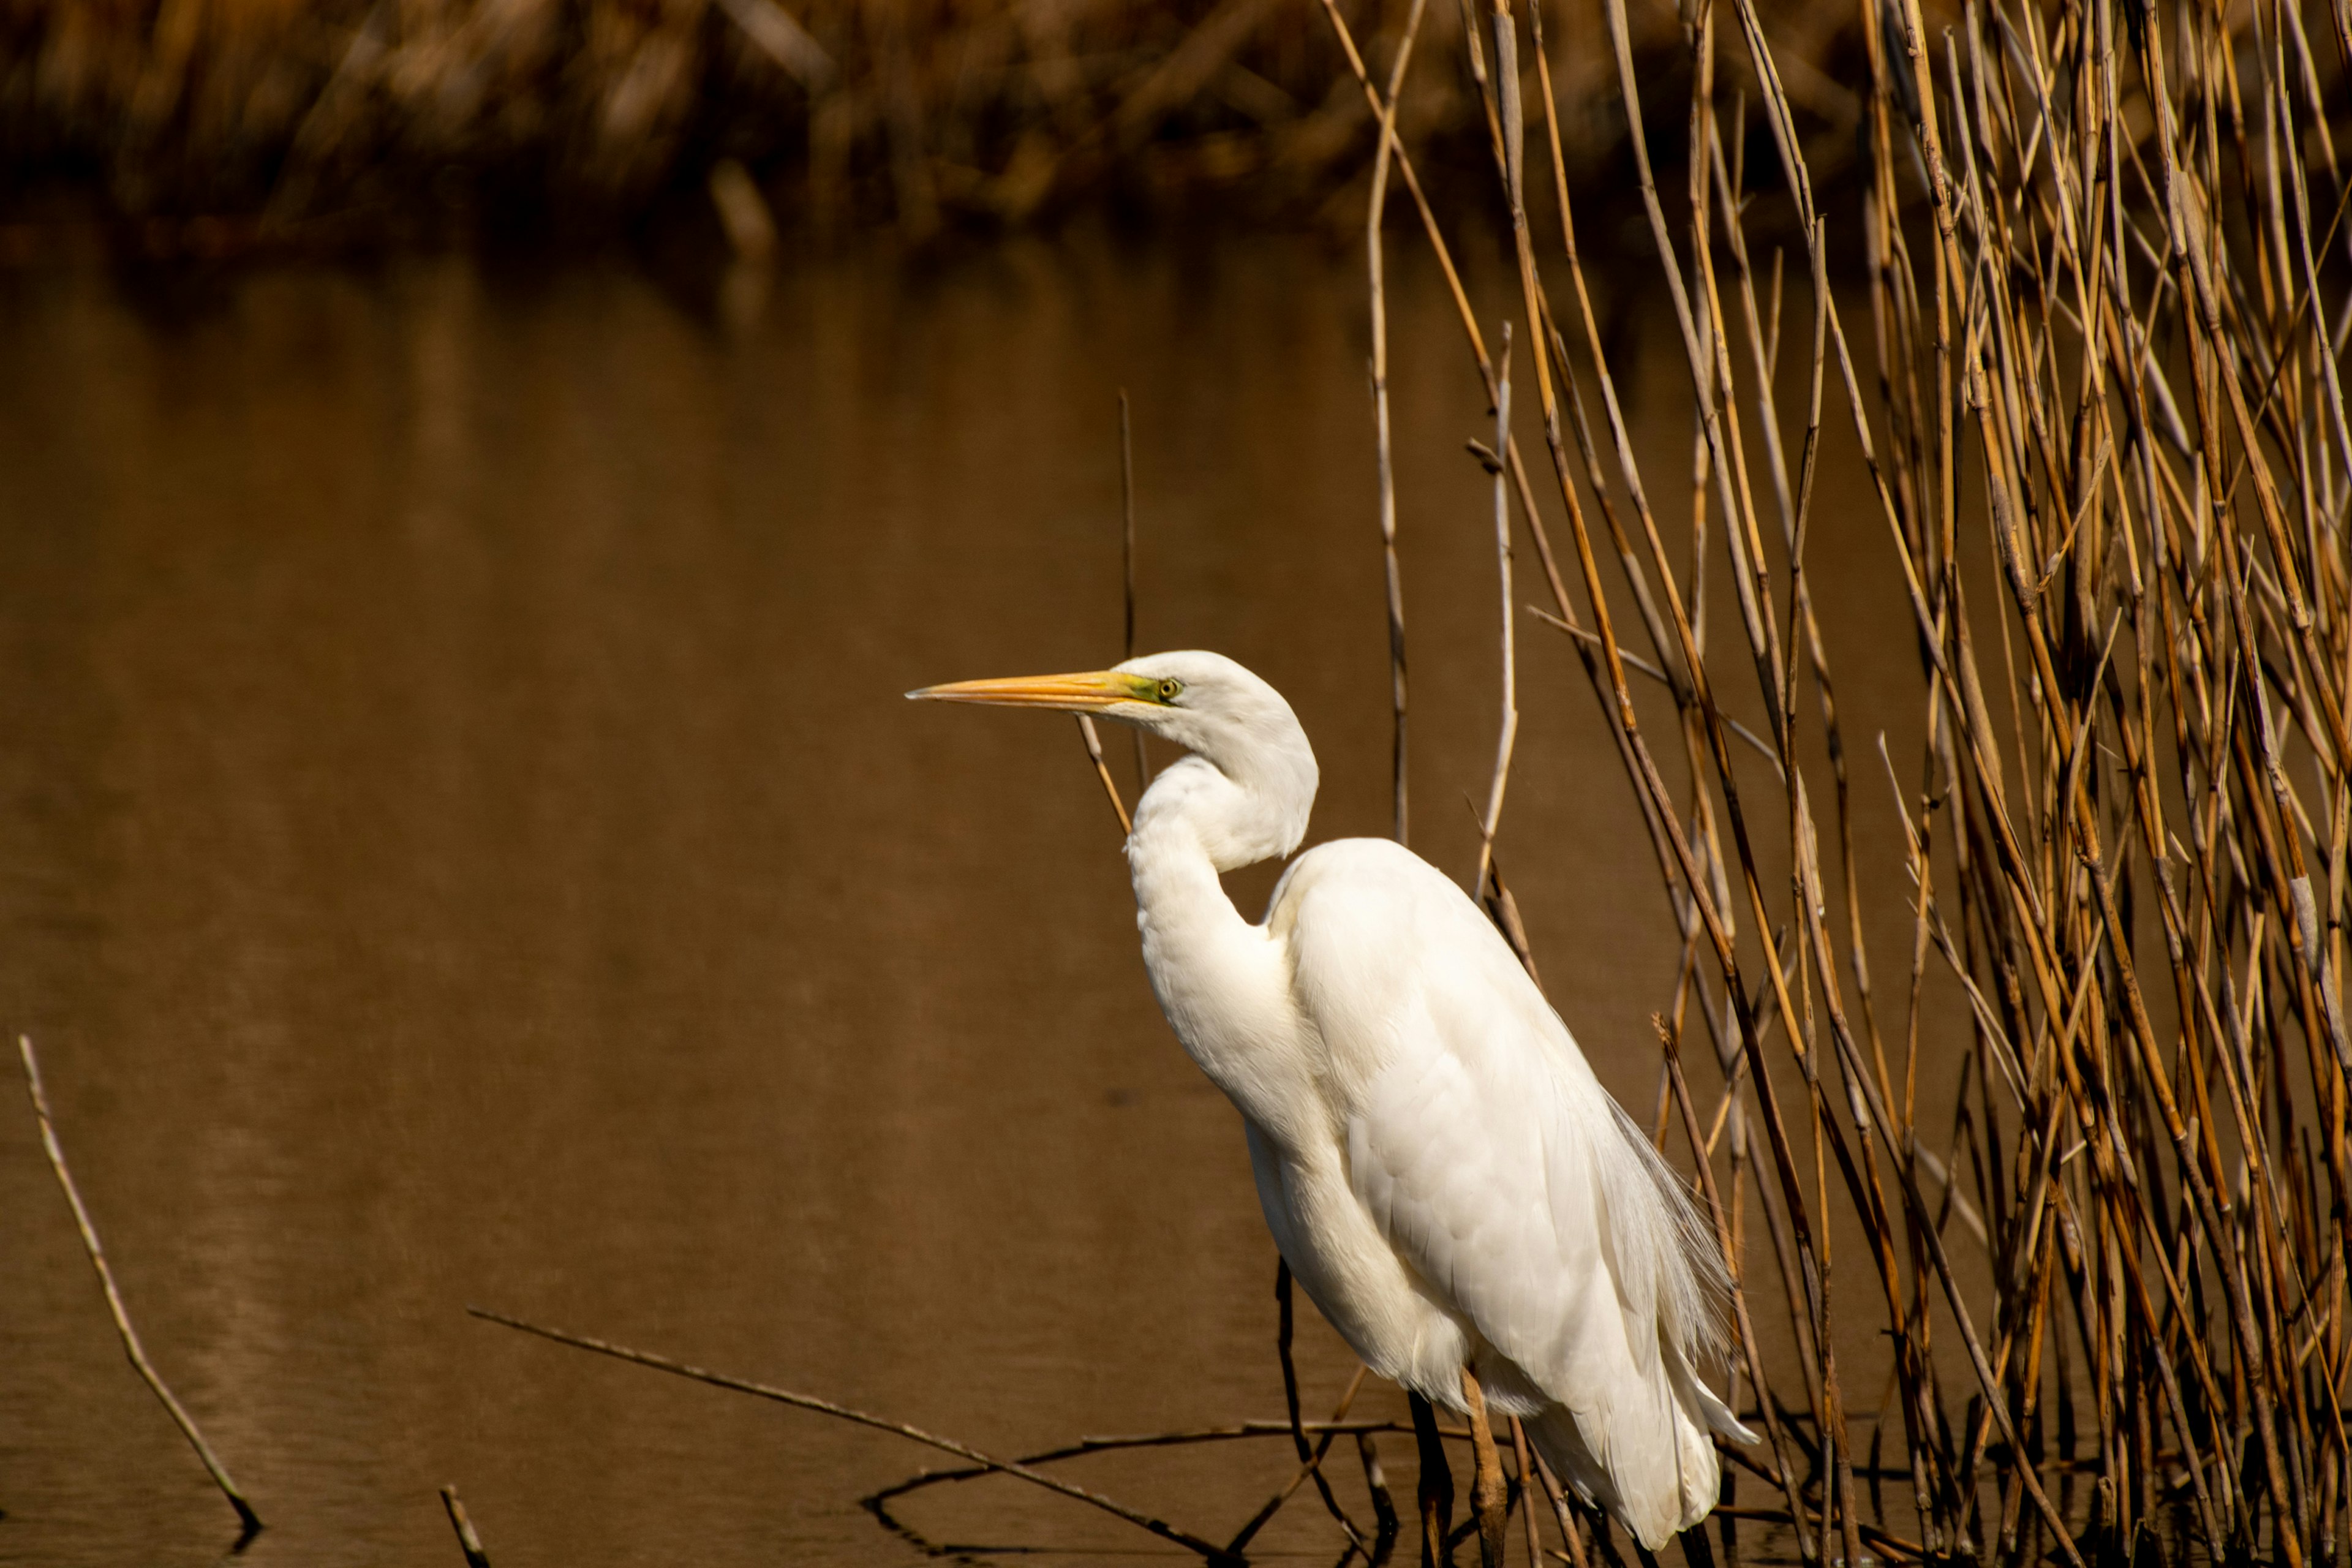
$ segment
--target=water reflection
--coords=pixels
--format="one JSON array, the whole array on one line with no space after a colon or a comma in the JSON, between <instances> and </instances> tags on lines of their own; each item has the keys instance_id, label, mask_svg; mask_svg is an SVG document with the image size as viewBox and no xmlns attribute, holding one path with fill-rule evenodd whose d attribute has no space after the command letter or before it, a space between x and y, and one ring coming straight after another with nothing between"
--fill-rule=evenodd
<instances>
[{"instance_id":1,"label":"water reflection","mask_svg":"<svg viewBox=\"0 0 2352 1568\"><path fill-rule=\"evenodd\" d=\"M1144 250L1031 242L916 272L867 258L795 266L687 301L623 265L533 268L440 260L238 276L168 314L91 271L0 274L0 994L41 1042L63 1132L152 1352L270 1521L254 1563L440 1561L454 1552L434 1489L454 1479L500 1562L913 1561L856 1502L924 1461L899 1443L530 1342L464 1317L472 1300L820 1393L1011 1453L1068 1438L1277 1415L1272 1270L1234 1114L1180 1055L1145 989L1114 829L1068 722L911 710L898 693L935 679L1105 663L1120 638L1117 390L1134 398L1146 646L1213 646L1245 660L1291 697L1324 763L1314 838L1387 830L1388 714L1360 293L1350 259L1301 240ZM0 1563L209 1562L232 1534L226 1510L121 1360L24 1117L0 1113L0 1198L14 1261L0 1275ZM1638 818L1571 658L1529 631L1525 726L1504 851L1554 994L1611 1085L1643 1104L1676 953ZM1492 738L1492 597L1485 477L1461 450L1481 411L1438 280L1405 258L1392 285L1408 609L1415 673L1417 847L1466 876ZM1292 1469L1286 1444L1088 1459L1081 1479L1222 1539ZM1122 1526L1016 1488L982 1485L910 1500L907 1521L930 1539L1134 1548ZM1309 1408L1328 1407L1353 1362L1308 1312L1299 1343ZM1877 570L1832 484L1815 523L1829 572ZM1688 420L1664 365L1648 395L1662 473L1688 463ZM1328 1556L1334 1527L1311 1506L1286 1510L1260 1545ZM1854 710L1908 686L1885 658L1848 662ZM1838 635L1908 655L1897 597Z\"/></svg>"}]
</instances>

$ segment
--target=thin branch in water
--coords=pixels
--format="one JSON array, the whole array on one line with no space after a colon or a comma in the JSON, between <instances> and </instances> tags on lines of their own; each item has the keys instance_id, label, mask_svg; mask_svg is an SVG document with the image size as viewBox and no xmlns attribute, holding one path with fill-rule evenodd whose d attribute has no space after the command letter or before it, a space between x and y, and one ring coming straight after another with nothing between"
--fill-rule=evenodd
<instances>
[{"instance_id":1,"label":"thin branch in water","mask_svg":"<svg viewBox=\"0 0 2352 1568\"><path fill-rule=\"evenodd\" d=\"M440 1489L441 1498L468 1568L490 1568L489 1559L478 1534L454 1485L444 1485Z\"/></svg>"},{"instance_id":2,"label":"thin branch in water","mask_svg":"<svg viewBox=\"0 0 2352 1568\"><path fill-rule=\"evenodd\" d=\"M1068 1444L1016 1458L1012 1463L1031 1467L1114 1452L1291 1437L1292 1426L1286 1420L1251 1419L1234 1425L1138 1435L1083 1436ZM1367 1482L1372 1489L1381 1530L1394 1531L1394 1509L1372 1440L1380 1434L1411 1434L1410 1425L1391 1420L1364 1419L1302 1422L1303 1431L1326 1442L1341 1437L1353 1438L1372 1469ZM862 1499L863 1505L887 1518L887 1504L899 1498L938 1485L961 1483L999 1473L988 1465L969 1465L949 1468L924 1470ZM1437 1431L1442 1440L1466 1443L1471 1439L1467 1428L1440 1426ZM1307 1478L1303 1468L1280 1495L1286 1500ZM1382 1559L1376 1534L1372 1558Z\"/></svg>"},{"instance_id":3,"label":"thin branch in water","mask_svg":"<svg viewBox=\"0 0 2352 1568\"><path fill-rule=\"evenodd\" d=\"M470 1304L466 1310L468 1315L559 1343L716 1386L824 1415L895 1435L959 1457L989 1471L1008 1475L1097 1509L1192 1552L1220 1568L1239 1568L1239 1563L1223 1547L1105 1496L1042 1473L1019 1461L999 1459L957 1441L814 1396L734 1377L600 1340L534 1323Z\"/></svg>"},{"instance_id":4,"label":"thin branch in water","mask_svg":"<svg viewBox=\"0 0 2352 1568\"><path fill-rule=\"evenodd\" d=\"M1328 1433L1318 1446L1309 1446L1303 1424L1298 1384L1292 1348L1295 1318L1293 1281L1286 1259L1279 1259L1275 1294L1278 1304L1277 1331L1277 1356L1284 1382L1286 1409L1296 1452L1302 1464L1299 1473L1244 1529L1227 1549L1236 1553L1304 1480L1311 1478L1326 1508L1351 1544L1361 1548L1365 1543L1360 1531L1337 1500L1319 1467L1333 1437ZM1342 1419L1351 1405L1364 1375L1361 1369L1349 1386L1332 1419Z\"/></svg>"},{"instance_id":5,"label":"thin branch in water","mask_svg":"<svg viewBox=\"0 0 2352 1568\"><path fill-rule=\"evenodd\" d=\"M1287 1420L1249 1419L1236 1424L1139 1435L1087 1436L1056 1447L1017 1458L1011 1462L1030 1467L1104 1453L1141 1448L1193 1446L1229 1441L1291 1437L1294 1430ZM1381 1434L1409 1434L1414 1430L1409 1424L1388 1419L1305 1421L1299 1426L1307 1436L1363 1437ZM968 1480L996 1473L990 1466L969 1466L947 1469L927 1470L874 1495L886 1500L933 1485ZM1467 1442L1471 1439L1467 1428L1441 1426L1435 1430L1444 1441Z\"/></svg>"},{"instance_id":6,"label":"thin branch in water","mask_svg":"<svg viewBox=\"0 0 2352 1568\"><path fill-rule=\"evenodd\" d=\"M152 1366L131 1322L88 1211L72 1177L55 1128L30 1037L20 1037L20 1053L31 1100L48 1161L73 1213L82 1243L97 1275L129 1361L173 1418L241 1521L240 1547L263 1530L263 1521L205 1440L197 1426Z\"/></svg>"},{"instance_id":7,"label":"thin branch in water","mask_svg":"<svg viewBox=\"0 0 2352 1568\"><path fill-rule=\"evenodd\" d=\"M1291 1349L1294 1313L1292 1281L1286 1260L1278 1261L1276 1295L1278 1302L1277 1352L1284 1380L1290 1433L1302 1465L1287 1483L1275 1493L1227 1544L1227 1550L1238 1555L1304 1482L1313 1479L1328 1512L1338 1521L1352 1547L1365 1547L1360 1530L1338 1502L1320 1467L1339 1432L1329 1423L1311 1449L1301 1414L1297 1381ZM1338 1404L1330 1422L1344 1421L1369 1370L1360 1365Z\"/></svg>"}]
</instances>

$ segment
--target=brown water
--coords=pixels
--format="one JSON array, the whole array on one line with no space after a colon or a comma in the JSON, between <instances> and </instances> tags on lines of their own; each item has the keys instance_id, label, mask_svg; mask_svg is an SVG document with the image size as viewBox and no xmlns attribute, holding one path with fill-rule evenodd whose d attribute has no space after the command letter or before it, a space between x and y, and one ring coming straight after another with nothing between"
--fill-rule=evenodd
<instances>
[{"instance_id":1,"label":"brown water","mask_svg":"<svg viewBox=\"0 0 2352 1568\"><path fill-rule=\"evenodd\" d=\"M1145 987L1114 826L1066 719L913 707L898 694L927 680L1098 666L1121 652L1116 391L1133 395L1144 646L1223 649L1286 691L1324 763L1315 838L1386 831L1389 727L1360 287L1353 254L1288 240L1140 250L1032 242L919 270L866 256L782 269L767 287L658 281L626 265L257 271L155 293L82 269L0 275L0 1019L39 1041L63 1138L152 1352L270 1524L244 1555L254 1565L457 1562L435 1488L457 1483L499 1564L895 1563L922 1555L857 1504L930 1458L907 1443L537 1342L464 1315L475 1301L871 1408L1008 1454L1069 1438L1279 1415L1272 1275L1235 1116L1180 1054ZM121 1356L19 1097L0 1110L0 1563L210 1563L231 1542L231 1516ZM1557 637L1527 624L1521 753L1503 848L1553 994L1612 1086L1646 1105L1676 948L1644 837L1581 674ZM1466 877L1496 724L1488 488L1462 448L1482 410L1436 280L1408 257L1396 284L1398 422L1415 706L1416 847ZM1290 1472L1286 1442L1084 1461L1069 1472L1222 1540ZM924 1494L902 1512L929 1540L1159 1553L1156 1542L1060 1500L997 1480ZM1916 683L1899 599L1885 592L1839 628L1858 733ZM1855 489L1830 486L1814 525L1824 579L1882 588L1884 539ZM1689 416L1664 353L1635 405L1661 474L1687 474ZM1328 1407L1353 1361L1303 1302L1299 1355L1310 1407ZM1307 1498L1260 1538L1268 1552L1329 1560L1339 1539ZM1389 1440L1391 1478L1410 1488L1410 1444ZM1272 869L1234 879L1254 905Z\"/></svg>"}]
</instances>

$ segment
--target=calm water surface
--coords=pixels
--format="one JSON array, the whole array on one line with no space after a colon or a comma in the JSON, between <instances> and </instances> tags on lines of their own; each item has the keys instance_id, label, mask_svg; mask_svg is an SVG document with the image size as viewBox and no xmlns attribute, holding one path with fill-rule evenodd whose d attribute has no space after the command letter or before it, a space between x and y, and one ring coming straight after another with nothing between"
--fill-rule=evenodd
<instances>
[{"instance_id":1,"label":"calm water surface","mask_svg":"<svg viewBox=\"0 0 2352 1568\"><path fill-rule=\"evenodd\" d=\"M1323 759L1315 838L1387 831L1389 728L1360 288L1352 254L1287 240L1153 251L1029 243L919 270L864 257L783 268L765 289L663 284L624 264L528 270L443 260L239 275L161 298L90 270L0 274L0 1016L40 1043L62 1133L150 1350L270 1522L242 1559L256 1565L456 1562L435 1488L457 1483L500 1565L920 1561L856 1500L927 1462L907 1443L533 1341L465 1316L474 1301L881 1411L996 1450L1279 1414L1272 1274L1235 1115L1181 1055L1147 992L1114 824L1065 718L913 708L898 693L929 680L1099 666L1121 655L1116 392L1133 395L1144 647L1217 647L1286 691ZM0 1095L0 1563L215 1563L233 1521L121 1354L19 1097ZM1611 1085L1646 1106L1677 948L1633 802L1573 658L1529 622L1521 758L1503 848L1554 995ZM1462 447L1482 410L1436 280L1408 260L1396 285L1399 443L1414 681L1416 847L1466 877L1496 725L1489 489ZM1087 1461L1070 1473L1222 1539L1291 1472L1286 1442ZM929 1540L1159 1554L1150 1540L1059 1500L993 1481L925 1494L903 1513ZM1885 623L1852 622L1847 700L1910 690L1908 633L1891 593ZM1882 572L1871 515L1832 484L1814 525L1824 574ZM1659 473L1688 473L1689 423L1668 356L1634 395ZM1354 1363L1303 1306L1299 1352L1309 1406L1328 1407ZM1339 1538L1309 1500L1261 1538L1269 1552L1329 1561ZM1253 908L1272 882L1266 868L1232 879ZM1389 1442L1391 1478L1410 1488L1410 1443Z\"/></svg>"}]
</instances>

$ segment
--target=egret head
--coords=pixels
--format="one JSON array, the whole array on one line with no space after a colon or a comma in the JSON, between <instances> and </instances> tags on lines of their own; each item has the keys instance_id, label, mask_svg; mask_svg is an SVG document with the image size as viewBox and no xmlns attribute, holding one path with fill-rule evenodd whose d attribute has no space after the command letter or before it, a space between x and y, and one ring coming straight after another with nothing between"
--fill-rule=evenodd
<instances>
[{"instance_id":1,"label":"egret head","mask_svg":"<svg viewBox=\"0 0 2352 1568\"><path fill-rule=\"evenodd\" d=\"M1275 689L1239 663L1212 651L1177 651L1138 657L1107 670L1052 676L967 681L926 688L907 693L910 699L1043 708L1087 713L1135 725L1182 747L1257 797L1283 819L1275 835L1284 854L1302 837L1318 782L1317 765L1302 728L1289 705Z\"/></svg>"}]
</instances>

